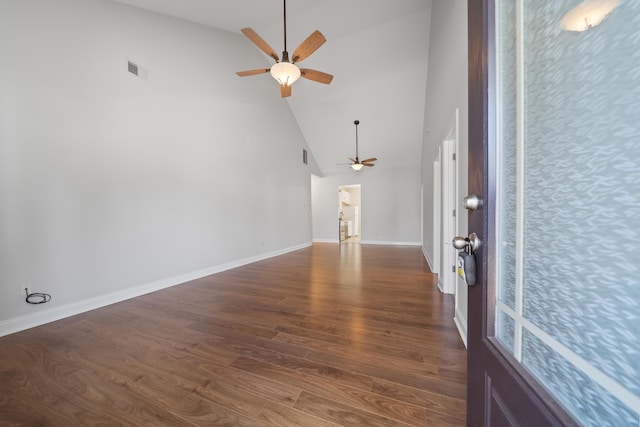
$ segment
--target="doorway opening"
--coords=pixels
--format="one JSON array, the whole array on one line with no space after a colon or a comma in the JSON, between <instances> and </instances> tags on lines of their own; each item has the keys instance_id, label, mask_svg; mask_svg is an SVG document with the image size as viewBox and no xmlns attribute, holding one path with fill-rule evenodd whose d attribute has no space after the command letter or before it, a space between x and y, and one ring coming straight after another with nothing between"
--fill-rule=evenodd
<instances>
[{"instance_id":1,"label":"doorway opening","mask_svg":"<svg viewBox=\"0 0 640 427\"><path fill-rule=\"evenodd\" d=\"M338 237L340 243L348 243L359 244L361 241L361 187L360 183L355 185L343 185L338 187L338 216L337 220L338 226Z\"/></svg>"},{"instance_id":2,"label":"doorway opening","mask_svg":"<svg viewBox=\"0 0 640 427\"><path fill-rule=\"evenodd\" d=\"M442 142L434 162L434 260L438 275L438 287L444 293L455 294L458 286L458 277L455 268L457 253L451 242L458 232L457 211L458 187L457 178L458 174L456 157L458 149L458 110L456 110L445 137Z\"/></svg>"}]
</instances>

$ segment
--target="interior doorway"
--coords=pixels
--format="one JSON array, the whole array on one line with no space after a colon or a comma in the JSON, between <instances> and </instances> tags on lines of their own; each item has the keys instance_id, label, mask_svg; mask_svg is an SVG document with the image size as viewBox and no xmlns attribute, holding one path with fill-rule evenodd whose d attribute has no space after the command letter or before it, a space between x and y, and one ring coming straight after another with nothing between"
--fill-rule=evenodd
<instances>
[{"instance_id":1,"label":"interior doorway","mask_svg":"<svg viewBox=\"0 0 640 427\"><path fill-rule=\"evenodd\" d=\"M436 246L433 253L437 254L438 286L442 293L455 294L458 286L458 278L455 268L457 252L450 242L457 235L458 229L457 213L458 187L457 178L458 174L456 157L458 149L458 109L456 109L446 135L439 148L438 154L434 162L434 175L437 171L438 176L434 176L434 193L435 197L434 210L434 242Z\"/></svg>"},{"instance_id":2,"label":"interior doorway","mask_svg":"<svg viewBox=\"0 0 640 427\"><path fill-rule=\"evenodd\" d=\"M337 220L338 226L338 237L340 243L348 243L359 244L361 240L361 219L362 215L361 202L361 184L354 185L343 185L338 187L338 216Z\"/></svg>"}]
</instances>

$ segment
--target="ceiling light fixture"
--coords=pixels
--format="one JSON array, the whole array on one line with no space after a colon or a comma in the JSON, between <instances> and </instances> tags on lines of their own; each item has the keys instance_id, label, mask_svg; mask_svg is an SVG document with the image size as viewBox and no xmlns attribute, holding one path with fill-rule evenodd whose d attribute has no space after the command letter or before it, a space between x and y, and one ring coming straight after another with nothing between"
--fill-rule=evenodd
<instances>
[{"instance_id":1,"label":"ceiling light fixture","mask_svg":"<svg viewBox=\"0 0 640 427\"><path fill-rule=\"evenodd\" d=\"M620 0L585 0L577 5L564 15L561 21L561 27L565 30L579 32L585 31L598 25L618 7Z\"/></svg>"},{"instance_id":2,"label":"ceiling light fixture","mask_svg":"<svg viewBox=\"0 0 640 427\"><path fill-rule=\"evenodd\" d=\"M275 63L271 68L270 72L276 81L277 80L280 85L289 86L295 82L301 76L301 72L299 68L295 65L289 62L284 62L284 59L283 62Z\"/></svg>"},{"instance_id":3,"label":"ceiling light fixture","mask_svg":"<svg viewBox=\"0 0 640 427\"><path fill-rule=\"evenodd\" d=\"M296 64L308 57L318 49L327 40L317 29L295 49L290 60L287 49L286 0L283 0L284 36L284 49L281 60L272 47L250 28L244 28L240 31L261 50L277 62L270 68L262 68L237 72L236 74L241 77L250 76L270 72L273 78L279 83L281 91L281 97L287 97L291 96L292 90L292 84L301 77L314 81L326 84L331 83L333 76L323 72L306 68L299 68Z\"/></svg>"},{"instance_id":4,"label":"ceiling light fixture","mask_svg":"<svg viewBox=\"0 0 640 427\"><path fill-rule=\"evenodd\" d=\"M358 148L358 130L359 120L355 120L354 123L355 127L356 139L356 155L355 159L350 157L348 158L353 162L349 165L355 172L359 172L364 166L373 167L375 164L372 162L377 161L377 158L370 158L360 161L359 157Z\"/></svg>"},{"instance_id":5,"label":"ceiling light fixture","mask_svg":"<svg viewBox=\"0 0 640 427\"><path fill-rule=\"evenodd\" d=\"M284 49L281 62L278 62L271 67L270 73L281 86L289 86L295 82L301 75L300 69L295 65L289 61L287 46L286 4L286 0L283 0L283 7L284 29Z\"/></svg>"}]
</instances>

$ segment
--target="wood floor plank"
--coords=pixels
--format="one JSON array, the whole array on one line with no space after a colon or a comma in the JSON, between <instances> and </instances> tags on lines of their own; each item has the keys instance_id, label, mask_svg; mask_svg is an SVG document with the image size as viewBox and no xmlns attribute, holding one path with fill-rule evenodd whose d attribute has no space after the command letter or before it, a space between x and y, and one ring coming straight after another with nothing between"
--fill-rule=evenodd
<instances>
[{"instance_id":1,"label":"wood floor plank","mask_svg":"<svg viewBox=\"0 0 640 427\"><path fill-rule=\"evenodd\" d=\"M190 395L173 408L171 412L181 418L196 426L206 426L251 427L268 427L269 425L258 421L252 418L240 414L224 406L206 399L197 395Z\"/></svg>"},{"instance_id":2,"label":"wood floor plank","mask_svg":"<svg viewBox=\"0 0 640 427\"><path fill-rule=\"evenodd\" d=\"M391 369L410 370L418 375L435 376L440 376L438 366L396 357L390 354L381 354L366 348L360 348L356 346L342 346L295 335L280 333L273 339L276 340L305 347L318 352L332 354L358 360L365 358L368 363L380 366L384 366Z\"/></svg>"},{"instance_id":3,"label":"wood floor plank","mask_svg":"<svg viewBox=\"0 0 640 427\"><path fill-rule=\"evenodd\" d=\"M462 426L466 416L466 352L453 321L453 297L439 293L435 275L431 274L419 248L395 246L315 244L310 247L203 278L0 338L0 425L148 425L195 426L218 425L243 426Z\"/></svg>"},{"instance_id":4,"label":"wood floor plank","mask_svg":"<svg viewBox=\"0 0 640 427\"><path fill-rule=\"evenodd\" d=\"M271 426L286 427L335 427L340 425L313 416L309 414L290 407L281 406L276 404L262 407L259 412L259 419Z\"/></svg>"},{"instance_id":5,"label":"wood floor plank","mask_svg":"<svg viewBox=\"0 0 640 427\"><path fill-rule=\"evenodd\" d=\"M71 393L66 394L66 398L76 407L82 409L78 411L67 405L59 405L55 408L60 412L70 412L79 419L70 425L116 425L149 426L153 425L164 426L187 426L188 423L178 418L169 412L168 408L164 407L161 402L147 400L136 394L136 391L107 381L96 381L95 373L89 371L79 370L72 375L76 377L76 383L83 386L74 388Z\"/></svg>"},{"instance_id":6,"label":"wood floor plank","mask_svg":"<svg viewBox=\"0 0 640 427\"><path fill-rule=\"evenodd\" d=\"M253 374L260 377L269 379L284 384L297 385L306 391L318 396L335 400L356 408L413 425L423 425L425 421L425 409L418 405L408 404L400 400L386 397L382 394L372 392L369 387L356 388L338 383L325 378L251 359L242 357L232 363L233 367Z\"/></svg>"},{"instance_id":7,"label":"wood floor plank","mask_svg":"<svg viewBox=\"0 0 640 427\"><path fill-rule=\"evenodd\" d=\"M220 382L235 384L239 389L257 396L261 398L283 406L292 407L301 393L303 389L295 384L285 384L281 382L277 382L272 379L253 375L243 370L211 364L207 364L200 368L207 373L206 378L215 378Z\"/></svg>"},{"instance_id":8,"label":"wood floor plank","mask_svg":"<svg viewBox=\"0 0 640 427\"><path fill-rule=\"evenodd\" d=\"M296 403L295 408L314 415L320 418L337 423L344 426L350 426L359 427L364 425L369 426L387 427L398 426L407 426L408 424L403 423L387 418L366 412L332 400L316 396L304 391L300 398Z\"/></svg>"},{"instance_id":9,"label":"wood floor plank","mask_svg":"<svg viewBox=\"0 0 640 427\"><path fill-rule=\"evenodd\" d=\"M318 377L331 379L333 382L364 389L370 389L372 385L372 378L368 376L357 373L324 363L320 362L271 351L262 350L258 348L240 345L236 343L229 343L235 346L244 357L248 357L258 361L265 362L295 371L302 372ZM230 365L235 366L236 361Z\"/></svg>"},{"instance_id":10,"label":"wood floor plank","mask_svg":"<svg viewBox=\"0 0 640 427\"><path fill-rule=\"evenodd\" d=\"M368 363L361 358L352 358L348 356L312 350L308 352L307 357L311 360L321 360L332 365L340 366L344 369L372 377L381 379L420 389L427 389L443 395L455 398L462 399L466 398L466 388L464 384L449 381L433 376L418 375L414 373Z\"/></svg>"},{"instance_id":11,"label":"wood floor plank","mask_svg":"<svg viewBox=\"0 0 640 427\"><path fill-rule=\"evenodd\" d=\"M383 357L388 356L416 363L424 363L425 361L422 353L414 348L407 348L403 346L399 346L390 341L385 342L371 338L365 338L354 332L349 339L342 337L334 338L336 335L317 331L313 329L294 327L279 327L275 330L279 332L274 339L286 341L282 339L282 336L288 336L292 335L297 337L314 339L334 345L344 347L361 350L360 351L379 355Z\"/></svg>"},{"instance_id":12,"label":"wood floor plank","mask_svg":"<svg viewBox=\"0 0 640 427\"><path fill-rule=\"evenodd\" d=\"M79 349L71 354L72 360L90 370L95 376L124 387L145 400L155 402L164 407L170 407L198 388L204 381L200 376L181 361L177 361L168 355L151 353L145 354L138 353L134 355L128 354L126 349L118 348L95 347Z\"/></svg>"},{"instance_id":13,"label":"wood floor plank","mask_svg":"<svg viewBox=\"0 0 640 427\"><path fill-rule=\"evenodd\" d=\"M462 399L454 398L430 391L407 386L379 379L375 379L372 389L375 393L402 401L414 404L423 407L429 412L439 413L464 424L466 407L466 400Z\"/></svg>"}]
</instances>

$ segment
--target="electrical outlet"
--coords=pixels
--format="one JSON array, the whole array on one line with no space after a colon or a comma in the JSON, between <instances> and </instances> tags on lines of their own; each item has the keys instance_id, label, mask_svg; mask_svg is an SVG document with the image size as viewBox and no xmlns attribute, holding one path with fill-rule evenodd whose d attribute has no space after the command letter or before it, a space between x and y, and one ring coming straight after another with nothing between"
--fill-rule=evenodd
<instances>
[{"instance_id":1,"label":"electrical outlet","mask_svg":"<svg viewBox=\"0 0 640 427\"><path fill-rule=\"evenodd\" d=\"M29 291L30 284L29 286L28 282L27 284L24 284L20 285L20 295L24 297L26 297Z\"/></svg>"}]
</instances>

